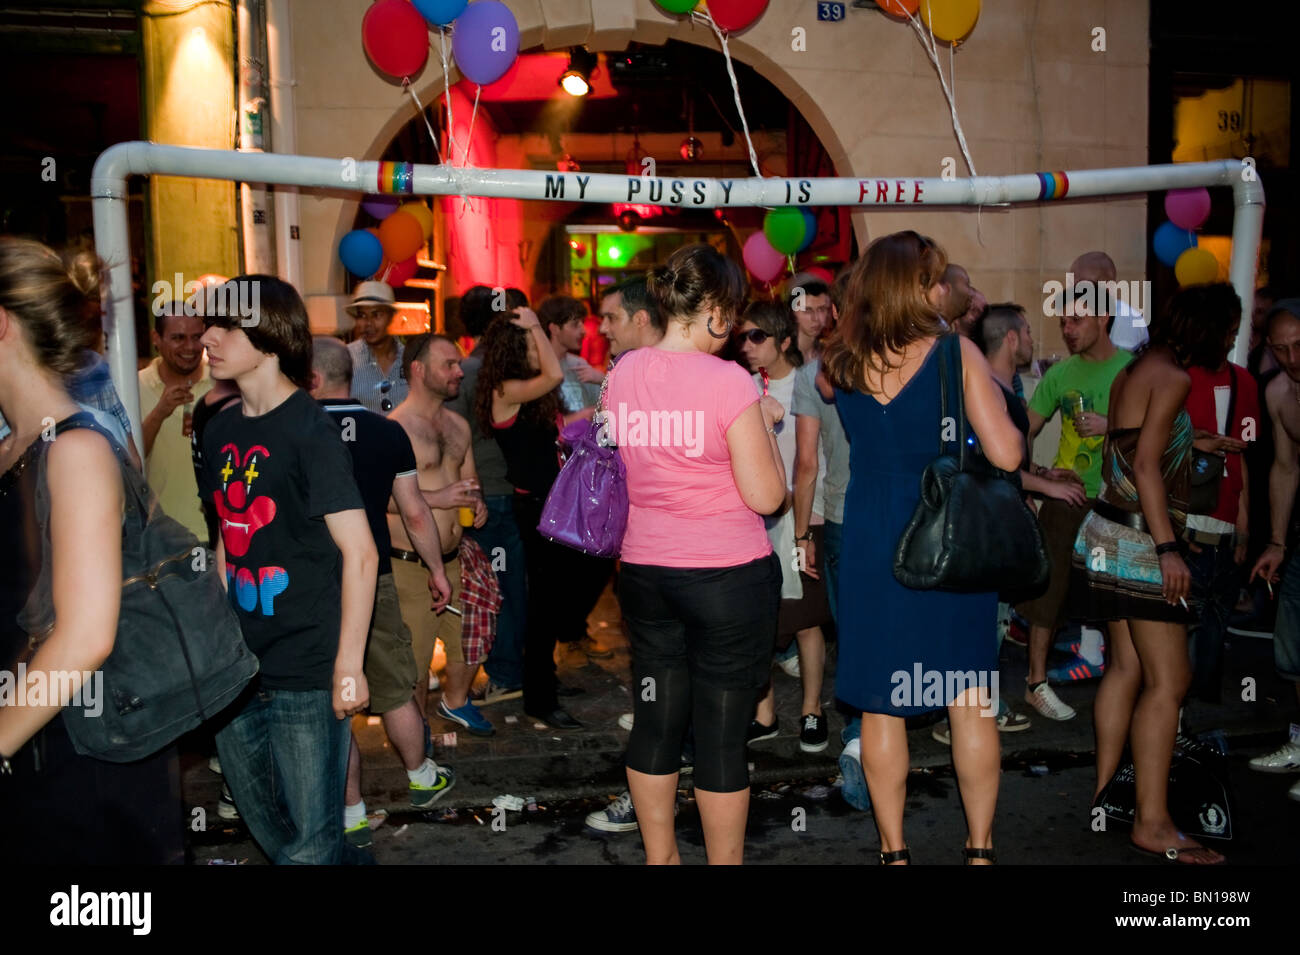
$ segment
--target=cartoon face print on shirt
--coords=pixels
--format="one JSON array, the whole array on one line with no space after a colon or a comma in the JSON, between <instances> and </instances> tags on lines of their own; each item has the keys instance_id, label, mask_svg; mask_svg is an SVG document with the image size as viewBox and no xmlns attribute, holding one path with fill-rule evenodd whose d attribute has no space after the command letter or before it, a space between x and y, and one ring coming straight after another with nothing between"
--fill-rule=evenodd
<instances>
[{"instance_id":1,"label":"cartoon face print on shirt","mask_svg":"<svg viewBox=\"0 0 1300 955\"><path fill-rule=\"evenodd\" d=\"M274 499L257 491L256 483L272 454L264 447L256 444L242 454L236 444L228 443L222 449L223 463L218 473L222 485L213 494L227 560L227 578L238 607L250 613L260 604L262 616L274 616L274 598L288 588L288 575L284 568L276 566L257 568L255 579L253 569L238 566L231 562L247 555L254 535L274 520L277 508Z\"/></svg>"}]
</instances>

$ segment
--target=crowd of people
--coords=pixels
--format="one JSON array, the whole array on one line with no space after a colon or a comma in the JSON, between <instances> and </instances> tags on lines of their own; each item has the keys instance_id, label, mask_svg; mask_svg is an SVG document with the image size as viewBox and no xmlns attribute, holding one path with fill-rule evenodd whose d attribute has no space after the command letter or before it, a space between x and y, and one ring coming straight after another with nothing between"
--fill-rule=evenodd
<instances>
[{"instance_id":1,"label":"crowd of people","mask_svg":"<svg viewBox=\"0 0 1300 955\"><path fill-rule=\"evenodd\" d=\"M587 617L612 581L630 646L634 711L624 715L628 790L586 821L596 830L641 832L647 863L678 863L675 827L679 774L690 768L710 863L742 862L749 800L748 748L778 735L773 667L800 680L799 748L813 754L829 748L831 699L845 719L839 758L845 800L874 814L882 864L906 864L907 718L945 709L931 734L951 748L969 835L960 851L968 864L992 864L1002 734L1077 716L1049 685L1048 652L1064 624L1084 622L1072 669L1101 679L1095 698L1098 798L1130 750L1137 778L1133 844L1177 862L1220 863L1224 857L1179 831L1168 811L1168 775L1185 699L1219 700L1227 629L1244 592L1259 599L1248 627L1272 631L1278 674L1300 690L1300 561L1286 561L1300 469L1300 300L1257 293L1248 370L1228 362L1243 305L1227 284L1187 287L1146 317L1111 296L1116 267L1103 252L1085 253L1070 266L1076 284L1050 304L1070 357L1049 366L1027 396L1035 342L1023 304L989 302L934 240L910 231L878 238L831 283L797 275L784 296L752 296L741 266L707 245L681 247L660 266L604 290L597 312L609 355L590 347L588 307L564 294L531 305L521 290L475 285L458 302L470 348L442 334L390 335L396 302L387 283L360 282L347 305L356 339L312 335L299 292L272 275L237 276L229 301L258 301L256 321L164 303L154 318L155 359L139 371L141 435L134 435L103 362L95 268L23 239L0 238L0 518L8 534L0 566L0 667L93 673L114 649L122 575L123 468L142 470L160 507L208 547L259 674L234 704L205 725L224 784L221 815L240 819L273 863L350 862L372 842L351 715L379 715L417 808L430 808L455 787L456 771L434 760L432 718L479 737L497 733L486 708L521 696L524 713L558 731L582 728L556 671L556 651L613 656L587 633ZM39 810L62 837L17 833L18 858L167 862L184 858L174 747L140 763L111 764L77 752L54 700L0 708L0 805L11 820ZM958 356L965 415L981 456L1017 483L1040 525L1051 569L1043 592L966 593L908 588L894 575L895 552L946 430L940 352ZM564 462L562 431L597 426L626 467L627 527L617 562L557 544L537 529ZM995 690L1002 641L1024 625L1029 663L1021 713ZM1300 714L1282 747L1250 763L1261 772L1300 772ZM41 635L23 627L39 585L48 585L55 626ZM1059 412L1061 433L1051 468L1033 463L1032 442ZM1275 624L1260 590L1280 583ZM826 680L829 641L838 645L833 690ZM937 696L908 681L938 673ZM980 677L953 689L953 673ZM439 643L446 665L430 672Z\"/></svg>"}]
</instances>

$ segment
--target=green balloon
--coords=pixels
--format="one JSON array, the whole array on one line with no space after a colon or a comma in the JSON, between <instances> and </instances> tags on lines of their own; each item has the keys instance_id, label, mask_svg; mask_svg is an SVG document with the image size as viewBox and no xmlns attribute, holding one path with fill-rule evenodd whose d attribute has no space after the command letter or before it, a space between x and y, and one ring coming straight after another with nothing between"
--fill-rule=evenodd
<instances>
[{"instance_id":1,"label":"green balloon","mask_svg":"<svg viewBox=\"0 0 1300 955\"><path fill-rule=\"evenodd\" d=\"M668 12L678 14L689 13L696 7L698 0L655 0L656 4Z\"/></svg>"},{"instance_id":2,"label":"green balloon","mask_svg":"<svg viewBox=\"0 0 1300 955\"><path fill-rule=\"evenodd\" d=\"M787 255L792 255L799 251L805 239L807 226L805 217L798 207L783 207L769 211L764 218L763 231L773 248Z\"/></svg>"}]
</instances>

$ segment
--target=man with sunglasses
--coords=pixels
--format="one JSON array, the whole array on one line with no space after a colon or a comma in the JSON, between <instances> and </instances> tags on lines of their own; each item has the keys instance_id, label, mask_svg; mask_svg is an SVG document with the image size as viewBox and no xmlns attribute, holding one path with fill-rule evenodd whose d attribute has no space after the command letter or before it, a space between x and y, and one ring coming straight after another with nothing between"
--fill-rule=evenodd
<instances>
[{"instance_id":1,"label":"man with sunglasses","mask_svg":"<svg viewBox=\"0 0 1300 955\"><path fill-rule=\"evenodd\" d=\"M388 329L396 310L394 292L386 282L368 281L359 284L350 303L345 310L354 319L357 338L348 345L353 364L353 393L368 410L386 415L405 399L408 389L402 370L404 346L400 340L390 335Z\"/></svg>"}]
</instances>

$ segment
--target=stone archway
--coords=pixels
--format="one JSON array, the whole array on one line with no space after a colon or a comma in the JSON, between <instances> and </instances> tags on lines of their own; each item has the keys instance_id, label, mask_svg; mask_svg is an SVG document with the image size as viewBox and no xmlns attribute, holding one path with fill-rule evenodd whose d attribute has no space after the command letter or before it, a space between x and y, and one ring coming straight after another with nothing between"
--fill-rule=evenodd
<instances>
[{"instance_id":1,"label":"stone archway","mask_svg":"<svg viewBox=\"0 0 1300 955\"><path fill-rule=\"evenodd\" d=\"M520 52L561 49L584 44L595 53L625 50L630 41L659 46L671 39L720 52L716 35L705 25L671 17L647 0L506 0L520 23ZM731 55L760 73L799 109L824 146L840 176L853 176L847 148L836 133L835 123L818 104L815 93L805 88L797 70L767 54L766 50L788 48L792 28L783 21L801 19L775 2L754 27L728 41ZM362 159L377 159L395 136L412 120L413 105L407 95L372 132ZM420 103L429 104L443 96L444 78L439 57L434 52L415 87ZM331 249L353 225L358 204L355 199L340 202L329 228ZM325 288L338 289L346 278L337 257L331 256ZM448 77L452 85L461 79L453 64Z\"/></svg>"}]
</instances>

